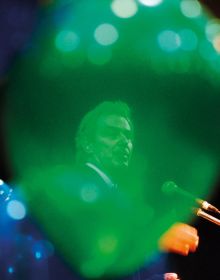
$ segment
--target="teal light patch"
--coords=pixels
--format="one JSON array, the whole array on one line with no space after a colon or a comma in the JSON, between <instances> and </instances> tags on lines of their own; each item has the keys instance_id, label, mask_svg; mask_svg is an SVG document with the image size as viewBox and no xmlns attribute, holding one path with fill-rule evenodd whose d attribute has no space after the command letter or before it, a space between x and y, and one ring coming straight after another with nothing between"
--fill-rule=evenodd
<instances>
[{"instance_id":1,"label":"teal light patch","mask_svg":"<svg viewBox=\"0 0 220 280\"><path fill-rule=\"evenodd\" d=\"M199 51L199 52L202 58L208 61L212 61L216 59L219 59L217 58L217 54L214 50L213 46L209 41L205 40L201 41L200 40Z\"/></svg>"},{"instance_id":2,"label":"teal light patch","mask_svg":"<svg viewBox=\"0 0 220 280\"><path fill-rule=\"evenodd\" d=\"M13 274L14 273L14 269L11 265L9 268L8 266L8 272L9 274Z\"/></svg>"},{"instance_id":3,"label":"teal light patch","mask_svg":"<svg viewBox=\"0 0 220 280\"><path fill-rule=\"evenodd\" d=\"M181 39L179 35L175 32L171 30L165 30L160 33L159 32L158 39L158 43L161 49L167 52L173 52L177 50L180 47L181 43Z\"/></svg>"},{"instance_id":4,"label":"teal light patch","mask_svg":"<svg viewBox=\"0 0 220 280\"><path fill-rule=\"evenodd\" d=\"M76 49L78 46L80 42L79 36L74 32L69 30L64 30L60 32L59 32L55 39L55 44L58 50L62 51L63 52L70 52Z\"/></svg>"},{"instance_id":5,"label":"teal light patch","mask_svg":"<svg viewBox=\"0 0 220 280\"><path fill-rule=\"evenodd\" d=\"M85 202L92 203L96 201L98 199L99 195L99 191L98 187L94 184L85 184L82 188L80 192L81 196L81 197Z\"/></svg>"},{"instance_id":6,"label":"teal light patch","mask_svg":"<svg viewBox=\"0 0 220 280\"><path fill-rule=\"evenodd\" d=\"M42 258L42 253L38 251L36 252L35 253L35 258L39 260L40 259Z\"/></svg>"},{"instance_id":7,"label":"teal light patch","mask_svg":"<svg viewBox=\"0 0 220 280\"><path fill-rule=\"evenodd\" d=\"M186 51L191 51L196 49L197 47L198 42L198 38L196 34L192 30L188 29L184 29L180 31L179 34L181 41L181 49L185 50Z\"/></svg>"}]
</instances>

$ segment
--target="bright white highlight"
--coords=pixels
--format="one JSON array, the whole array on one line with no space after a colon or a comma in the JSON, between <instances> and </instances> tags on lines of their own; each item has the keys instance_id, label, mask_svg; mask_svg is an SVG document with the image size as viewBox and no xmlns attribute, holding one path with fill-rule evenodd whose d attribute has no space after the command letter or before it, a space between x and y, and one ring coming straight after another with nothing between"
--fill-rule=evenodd
<instances>
[{"instance_id":1,"label":"bright white highlight","mask_svg":"<svg viewBox=\"0 0 220 280\"><path fill-rule=\"evenodd\" d=\"M144 5L151 7L157 6L163 2L163 0L140 0L138 1Z\"/></svg>"},{"instance_id":2,"label":"bright white highlight","mask_svg":"<svg viewBox=\"0 0 220 280\"><path fill-rule=\"evenodd\" d=\"M9 216L13 219L18 220L20 220L24 218L26 214L26 209L23 203L17 200L11 200L7 205L7 212Z\"/></svg>"},{"instance_id":3,"label":"bright white highlight","mask_svg":"<svg viewBox=\"0 0 220 280\"><path fill-rule=\"evenodd\" d=\"M105 23L100 25L95 29L94 36L95 38L98 43L105 46L110 45L116 42L119 36L118 33L117 29L112 25L107 23Z\"/></svg>"},{"instance_id":4,"label":"bright white highlight","mask_svg":"<svg viewBox=\"0 0 220 280\"><path fill-rule=\"evenodd\" d=\"M111 8L112 10L115 15L121 18L129 18L133 16L137 13L138 7L135 1L133 0L114 0L113 2L112 0Z\"/></svg>"}]
</instances>

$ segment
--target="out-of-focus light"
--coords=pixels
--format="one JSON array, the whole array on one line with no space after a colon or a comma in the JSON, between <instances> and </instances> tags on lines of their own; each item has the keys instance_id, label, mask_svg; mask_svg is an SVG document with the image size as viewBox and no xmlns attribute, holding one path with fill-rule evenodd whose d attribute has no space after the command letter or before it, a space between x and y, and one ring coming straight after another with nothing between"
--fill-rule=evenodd
<instances>
[{"instance_id":1,"label":"out-of-focus light","mask_svg":"<svg viewBox=\"0 0 220 280\"><path fill-rule=\"evenodd\" d=\"M86 202L93 202L97 200L98 194L99 193L98 190L97 186L93 184L88 184L84 186L83 186L81 190L81 195L82 199Z\"/></svg>"},{"instance_id":2,"label":"out-of-focus light","mask_svg":"<svg viewBox=\"0 0 220 280\"><path fill-rule=\"evenodd\" d=\"M220 34L216 36L213 40L213 45L215 49L219 54L220 52Z\"/></svg>"},{"instance_id":3,"label":"out-of-focus light","mask_svg":"<svg viewBox=\"0 0 220 280\"><path fill-rule=\"evenodd\" d=\"M52 244L49 241L45 240L37 240L39 241L35 241L32 246L32 250L33 254L36 259L45 259L53 255L54 253L54 248Z\"/></svg>"},{"instance_id":4,"label":"out-of-focus light","mask_svg":"<svg viewBox=\"0 0 220 280\"><path fill-rule=\"evenodd\" d=\"M179 35L175 32L171 30L164 30L158 35L157 40L158 38L158 43L161 49L167 52L172 52L176 50L180 47L181 43L181 40Z\"/></svg>"},{"instance_id":5,"label":"out-of-focus light","mask_svg":"<svg viewBox=\"0 0 220 280\"><path fill-rule=\"evenodd\" d=\"M205 28L206 35L208 40L211 42L212 42L215 37L220 34L220 21L215 19L214 20L210 20L207 24Z\"/></svg>"},{"instance_id":6,"label":"out-of-focus light","mask_svg":"<svg viewBox=\"0 0 220 280\"><path fill-rule=\"evenodd\" d=\"M75 32L68 30L64 30L60 32L59 32L55 39L55 44L57 48L58 49L63 52L70 52L74 50L78 47L80 41L79 37Z\"/></svg>"},{"instance_id":7,"label":"out-of-focus light","mask_svg":"<svg viewBox=\"0 0 220 280\"><path fill-rule=\"evenodd\" d=\"M87 55L90 62L96 65L103 65L110 61L112 56L112 53L110 48L109 48L98 46L93 45L92 47L91 45L87 52Z\"/></svg>"},{"instance_id":8,"label":"out-of-focus light","mask_svg":"<svg viewBox=\"0 0 220 280\"><path fill-rule=\"evenodd\" d=\"M37 259L41 259L42 257L42 253L38 251L36 252L35 253L35 258Z\"/></svg>"},{"instance_id":9,"label":"out-of-focus light","mask_svg":"<svg viewBox=\"0 0 220 280\"><path fill-rule=\"evenodd\" d=\"M3 185L4 183L4 181L0 179L0 185Z\"/></svg>"},{"instance_id":10,"label":"out-of-focus light","mask_svg":"<svg viewBox=\"0 0 220 280\"><path fill-rule=\"evenodd\" d=\"M122 18L129 18L133 16L137 13L138 7L135 1L133 0L113 0L111 4L111 8L114 14L119 17Z\"/></svg>"},{"instance_id":11,"label":"out-of-focus light","mask_svg":"<svg viewBox=\"0 0 220 280\"><path fill-rule=\"evenodd\" d=\"M117 238L113 235L108 235L103 237L98 240L98 244L100 251L104 254L110 254L114 252L116 250L118 242Z\"/></svg>"},{"instance_id":12,"label":"out-of-focus light","mask_svg":"<svg viewBox=\"0 0 220 280\"><path fill-rule=\"evenodd\" d=\"M180 4L180 8L183 14L184 15L189 18L195 18L200 16L202 12L202 9L200 3L196 0L182 0Z\"/></svg>"},{"instance_id":13,"label":"out-of-focus light","mask_svg":"<svg viewBox=\"0 0 220 280\"><path fill-rule=\"evenodd\" d=\"M181 49L188 51L192 51L192 50L196 49L198 43L198 39L195 33L190 29L184 29L179 32L179 33L181 41Z\"/></svg>"},{"instance_id":14,"label":"out-of-focus light","mask_svg":"<svg viewBox=\"0 0 220 280\"><path fill-rule=\"evenodd\" d=\"M118 32L116 28L112 25L107 23L105 23L100 25L95 29L94 36L95 38L98 43L105 46L110 45L116 42L118 38Z\"/></svg>"},{"instance_id":15,"label":"out-of-focus light","mask_svg":"<svg viewBox=\"0 0 220 280\"><path fill-rule=\"evenodd\" d=\"M11 265L10 268L9 266L7 270L9 274L12 274L14 271L14 269Z\"/></svg>"},{"instance_id":16,"label":"out-of-focus light","mask_svg":"<svg viewBox=\"0 0 220 280\"><path fill-rule=\"evenodd\" d=\"M18 220L20 220L24 218L26 214L26 209L23 203L17 200L12 200L8 202L7 207L7 212L9 216L13 219Z\"/></svg>"},{"instance_id":17,"label":"out-of-focus light","mask_svg":"<svg viewBox=\"0 0 220 280\"><path fill-rule=\"evenodd\" d=\"M152 7L157 6L163 2L163 0L139 0L139 2L147 6Z\"/></svg>"}]
</instances>

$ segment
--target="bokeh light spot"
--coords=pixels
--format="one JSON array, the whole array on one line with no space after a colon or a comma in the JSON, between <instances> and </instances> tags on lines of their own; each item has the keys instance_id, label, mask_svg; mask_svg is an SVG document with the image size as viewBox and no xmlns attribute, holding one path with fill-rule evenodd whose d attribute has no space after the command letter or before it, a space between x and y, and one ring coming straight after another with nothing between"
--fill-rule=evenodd
<instances>
[{"instance_id":1,"label":"bokeh light spot","mask_svg":"<svg viewBox=\"0 0 220 280\"><path fill-rule=\"evenodd\" d=\"M170 30L167 30L163 31L159 34L157 40L158 38L158 43L161 49L167 52L172 52L176 50L180 47L181 43L181 41L180 36L175 32Z\"/></svg>"},{"instance_id":2,"label":"bokeh light spot","mask_svg":"<svg viewBox=\"0 0 220 280\"><path fill-rule=\"evenodd\" d=\"M84 185L81 190L81 195L82 199L86 202L91 202L89 203L96 201L98 197L98 189L96 185L92 184L86 184L88 185Z\"/></svg>"},{"instance_id":3,"label":"bokeh light spot","mask_svg":"<svg viewBox=\"0 0 220 280\"><path fill-rule=\"evenodd\" d=\"M9 268L8 266L8 273L10 274L14 273L14 269L11 265Z\"/></svg>"},{"instance_id":4,"label":"bokeh light spot","mask_svg":"<svg viewBox=\"0 0 220 280\"><path fill-rule=\"evenodd\" d=\"M139 0L139 2L147 6L152 7L157 6L163 2L163 0Z\"/></svg>"},{"instance_id":5,"label":"bokeh light spot","mask_svg":"<svg viewBox=\"0 0 220 280\"><path fill-rule=\"evenodd\" d=\"M200 4L197 0L191 1L193 0L182 0L181 5L180 3L180 8L183 14L184 15L189 18L195 18L200 16L202 11L202 9Z\"/></svg>"},{"instance_id":6,"label":"bokeh light spot","mask_svg":"<svg viewBox=\"0 0 220 280\"><path fill-rule=\"evenodd\" d=\"M38 259L45 259L53 255L54 251L54 247L53 246L49 241L45 240L37 240L39 241L35 241L32 247L32 251L35 258Z\"/></svg>"},{"instance_id":7,"label":"bokeh light spot","mask_svg":"<svg viewBox=\"0 0 220 280\"><path fill-rule=\"evenodd\" d=\"M98 43L105 46L110 45L116 42L118 38L118 32L116 28L112 25L107 23L105 23L100 25L95 29L94 36L95 38Z\"/></svg>"},{"instance_id":8,"label":"bokeh light spot","mask_svg":"<svg viewBox=\"0 0 220 280\"><path fill-rule=\"evenodd\" d=\"M18 220L20 220L24 218L26 214L26 209L23 203L17 200L11 200L7 205L7 212L9 216L13 219Z\"/></svg>"},{"instance_id":9,"label":"bokeh light spot","mask_svg":"<svg viewBox=\"0 0 220 280\"><path fill-rule=\"evenodd\" d=\"M99 239L98 243L99 249L100 249L102 253L106 254L110 254L114 252L116 250L118 242L116 237L113 235L109 235L105 236Z\"/></svg>"},{"instance_id":10,"label":"bokeh light spot","mask_svg":"<svg viewBox=\"0 0 220 280\"><path fill-rule=\"evenodd\" d=\"M179 32L179 33L181 40L181 49L188 51L190 51L196 49L198 43L198 39L195 33L190 29L184 29Z\"/></svg>"},{"instance_id":11,"label":"bokeh light spot","mask_svg":"<svg viewBox=\"0 0 220 280\"><path fill-rule=\"evenodd\" d=\"M4 183L4 181L0 179L0 185L3 185Z\"/></svg>"},{"instance_id":12,"label":"bokeh light spot","mask_svg":"<svg viewBox=\"0 0 220 280\"><path fill-rule=\"evenodd\" d=\"M41 252L37 251L36 253L35 251L35 258L37 259L41 259L42 255Z\"/></svg>"},{"instance_id":13,"label":"bokeh light spot","mask_svg":"<svg viewBox=\"0 0 220 280\"><path fill-rule=\"evenodd\" d=\"M119 17L122 18L129 18L133 16L137 13L138 8L136 2L133 0L114 0L113 2L112 0L111 8L114 14Z\"/></svg>"},{"instance_id":14,"label":"bokeh light spot","mask_svg":"<svg viewBox=\"0 0 220 280\"><path fill-rule=\"evenodd\" d=\"M55 44L57 48L58 49L63 52L70 52L74 50L78 47L80 41L79 37L75 32L68 30L64 30L59 33L58 34L55 39Z\"/></svg>"}]
</instances>

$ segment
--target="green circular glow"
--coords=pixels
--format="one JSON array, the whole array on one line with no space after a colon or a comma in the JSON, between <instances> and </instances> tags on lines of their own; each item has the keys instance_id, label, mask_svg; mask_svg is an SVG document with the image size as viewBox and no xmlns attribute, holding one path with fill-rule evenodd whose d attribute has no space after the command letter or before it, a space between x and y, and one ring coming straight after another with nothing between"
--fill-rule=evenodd
<instances>
[{"instance_id":1,"label":"green circular glow","mask_svg":"<svg viewBox=\"0 0 220 280\"><path fill-rule=\"evenodd\" d=\"M133 0L114 0L111 4L111 8L112 10L115 15L121 18L129 18L133 16L137 13L138 8L136 2Z\"/></svg>"},{"instance_id":2,"label":"green circular glow","mask_svg":"<svg viewBox=\"0 0 220 280\"><path fill-rule=\"evenodd\" d=\"M158 38L158 43L161 49L167 52L171 52L175 51L179 48L181 44L181 40L179 35L175 32L171 30L165 30L160 33L159 34L157 40Z\"/></svg>"},{"instance_id":3,"label":"green circular glow","mask_svg":"<svg viewBox=\"0 0 220 280\"><path fill-rule=\"evenodd\" d=\"M95 29L94 36L95 38L98 43L105 46L110 45L116 42L118 38L118 32L116 28L112 25L107 23L105 23L100 25Z\"/></svg>"},{"instance_id":4,"label":"green circular glow","mask_svg":"<svg viewBox=\"0 0 220 280\"><path fill-rule=\"evenodd\" d=\"M74 50L78 47L80 40L78 36L75 32L68 30L64 30L60 32L59 32L55 39L55 44L58 50L62 51L63 52L70 52Z\"/></svg>"},{"instance_id":5,"label":"green circular glow","mask_svg":"<svg viewBox=\"0 0 220 280\"><path fill-rule=\"evenodd\" d=\"M106 236L102 236L98 241L98 246L100 250L103 254L112 254L117 248L118 242L117 237L112 234L111 236L110 234Z\"/></svg>"}]
</instances>

